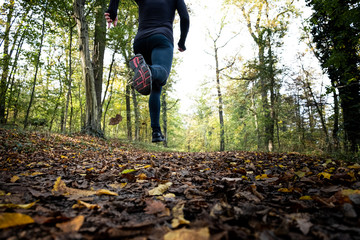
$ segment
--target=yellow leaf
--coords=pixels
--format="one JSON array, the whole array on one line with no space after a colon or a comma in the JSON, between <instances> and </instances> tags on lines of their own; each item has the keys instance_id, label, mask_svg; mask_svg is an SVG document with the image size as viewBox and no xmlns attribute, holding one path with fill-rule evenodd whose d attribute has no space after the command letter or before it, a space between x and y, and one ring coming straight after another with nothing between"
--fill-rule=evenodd
<instances>
[{"instance_id":1,"label":"yellow leaf","mask_svg":"<svg viewBox=\"0 0 360 240\"><path fill-rule=\"evenodd\" d=\"M35 205L37 201L34 201L34 202L27 204L15 204L11 203L5 204L0 204L0 207L13 208L29 209L30 208Z\"/></svg>"},{"instance_id":2,"label":"yellow leaf","mask_svg":"<svg viewBox=\"0 0 360 240\"><path fill-rule=\"evenodd\" d=\"M24 214L18 213L0 213L0 229L2 229L15 226L28 224L33 223L34 223L34 220L29 216Z\"/></svg>"},{"instance_id":3,"label":"yellow leaf","mask_svg":"<svg viewBox=\"0 0 360 240\"><path fill-rule=\"evenodd\" d=\"M348 167L348 168L353 169L360 169L360 166L357 162L356 164L349 166Z\"/></svg>"},{"instance_id":4,"label":"yellow leaf","mask_svg":"<svg viewBox=\"0 0 360 240\"><path fill-rule=\"evenodd\" d=\"M301 200L313 200L311 196L302 196L298 199Z\"/></svg>"},{"instance_id":5,"label":"yellow leaf","mask_svg":"<svg viewBox=\"0 0 360 240\"><path fill-rule=\"evenodd\" d=\"M164 184L161 184L157 187L151 190L149 190L149 195L154 196L162 195L172 184L172 182L168 182Z\"/></svg>"},{"instance_id":6,"label":"yellow leaf","mask_svg":"<svg viewBox=\"0 0 360 240\"><path fill-rule=\"evenodd\" d=\"M346 189L345 189L341 191L341 194L345 196L347 196L355 194L360 194L360 190Z\"/></svg>"},{"instance_id":7,"label":"yellow leaf","mask_svg":"<svg viewBox=\"0 0 360 240\"><path fill-rule=\"evenodd\" d=\"M67 159L69 157L61 155L61 159Z\"/></svg>"},{"instance_id":8,"label":"yellow leaf","mask_svg":"<svg viewBox=\"0 0 360 240\"><path fill-rule=\"evenodd\" d=\"M16 181L20 179L17 175L15 175L11 178L10 182L13 183L17 182Z\"/></svg>"},{"instance_id":9,"label":"yellow leaf","mask_svg":"<svg viewBox=\"0 0 360 240\"><path fill-rule=\"evenodd\" d=\"M261 179L265 179L269 177L268 176L267 174L261 174L263 175L258 175L254 178L257 180Z\"/></svg>"},{"instance_id":10,"label":"yellow leaf","mask_svg":"<svg viewBox=\"0 0 360 240\"><path fill-rule=\"evenodd\" d=\"M330 180L331 176L331 174L324 172L322 172L318 174L318 177L324 176L323 177Z\"/></svg>"},{"instance_id":11,"label":"yellow leaf","mask_svg":"<svg viewBox=\"0 0 360 240\"><path fill-rule=\"evenodd\" d=\"M186 220L184 217L183 209L184 207L184 203L181 203L181 202L177 204L172 210L173 217L172 224L171 224L173 228L177 228L179 225L184 224L190 224L190 221Z\"/></svg>"},{"instance_id":12,"label":"yellow leaf","mask_svg":"<svg viewBox=\"0 0 360 240\"><path fill-rule=\"evenodd\" d=\"M31 176L42 175L44 173L38 172L34 172L30 174Z\"/></svg>"},{"instance_id":13,"label":"yellow leaf","mask_svg":"<svg viewBox=\"0 0 360 240\"><path fill-rule=\"evenodd\" d=\"M144 173L142 173L137 176L138 178L138 179L142 180L146 180L147 179L147 175Z\"/></svg>"},{"instance_id":14,"label":"yellow leaf","mask_svg":"<svg viewBox=\"0 0 360 240\"><path fill-rule=\"evenodd\" d=\"M100 209L101 207L97 204L91 204L84 202L80 200L78 200L76 205L75 203L72 207L73 208L81 208L85 207L89 209Z\"/></svg>"},{"instance_id":15,"label":"yellow leaf","mask_svg":"<svg viewBox=\"0 0 360 240\"><path fill-rule=\"evenodd\" d=\"M62 223L58 223L57 222L56 227L60 228L63 232L76 232L80 229L83 224L84 220L84 216L80 215L71 220L67 222Z\"/></svg>"},{"instance_id":16,"label":"yellow leaf","mask_svg":"<svg viewBox=\"0 0 360 240\"><path fill-rule=\"evenodd\" d=\"M277 190L279 191L277 192L282 192L286 193L293 192L293 188L287 189L289 188L281 188Z\"/></svg>"},{"instance_id":17,"label":"yellow leaf","mask_svg":"<svg viewBox=\"0 0 360 240\"><path fill-rule=\"evenodd\" d=\"M125 174L130 173L136 171L135 169L126 169L122 171L121 174Z\"/></svg>"},{"instance_id":18,"label":"yellow leaf","mask_svg":"<svg viewBox=\"0 0 360 240\"><path fill-rule=\"evenodd\" d=\"M127 184L125 181L124 183L116 184L111 184L109 185L110 187L118 189L119 188L124 188Z\"/></svg>"},{"instance_id":19,"label":"yellow leaf","mask_svg":"<svg viewBox=\"0 0 360 240\"><path fill-rule=\"evenodd\" d=\"M91 168L86 169L87 171L91 171L95 169L93 167Z\"/></svg>"},{"instance_id":20,"label":"yellow leaf","mask_svg":"<svg viewBox=\"0 0 360 240\"><path fill-rule=\"evenodd\" d=\"M173 231L171 231L164 235L164 240L209 240L210 238L210 233L208 228L206 227L198 229L188 229L184 228Z\"/></svg>"},{"instance_id":21,"label":"yellow leaf","mask_svg":"<svg viewBox=\"0 0 360 240\"><path fill-rule=\"evenodd\" d=\"M304 177L306 174L307 173L302 171L298 171L294 173L300 178Z\"/></svg>"},{"instance_id":22,"label":"yellow leaf","mask_svg":"<svg viewBox=\"0 0 360 240\"><path fill-rule=\"evenodd\" d=\"M351 180L349 181L354 182L357 180L355 176L355 173L352 171L348 172L347 175L349 175L351 178Z\"/></svg>"},{"instance_id":23,"label":"yellow leaf","mask_svg":"<svg viewBox=\"0 0 360 240\"><path fill-rule=\"evenodd\" d=\"M162 196L165 198L169 198L167 199L174 198L176 197L176 195L172 193L168 193Z\"/></svg>"},{"instance_id":24,"label":"yellow leaf","mask_svg":"<svg viewBox=\"0 0 360 240\"><path fill-rule=\"evenodd\" d=\"M114 192L104 189L101 189L97 191L96 194L97 195L107 195L118 196L118 194Z\"/></svg>"},{"instance_id":25,"label":"yellow leaf","mask_svg":"<svg viewBox=\"0 0 360 240\"><path fill-rule=\"evenodd\" d=\"M6 195L6 192L5 192L1 190L0 191L0 196L2 196Z\"/></svg>"}]
</instances>

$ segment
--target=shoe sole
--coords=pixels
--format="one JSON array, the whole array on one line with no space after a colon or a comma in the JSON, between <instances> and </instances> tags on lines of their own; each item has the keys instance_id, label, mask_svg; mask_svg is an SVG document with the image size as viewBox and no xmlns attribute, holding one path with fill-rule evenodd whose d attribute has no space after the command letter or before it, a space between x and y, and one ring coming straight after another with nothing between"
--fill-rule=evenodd
<instances>
[{"instance_id":1,"label":"shoe sole","mask_svg":"<svg viewBox=\"0 0 360 240\"><path fill-rule=\"evenodd\" d=\"M144 95L149 95L151 92L152 79L151 72L142 55L141 54L137 54L130 60L129 64L130 68L134 71L134 75L132 83L132 85L135 89L137 91L141 94Z\"/></svg>"}]
</instances>

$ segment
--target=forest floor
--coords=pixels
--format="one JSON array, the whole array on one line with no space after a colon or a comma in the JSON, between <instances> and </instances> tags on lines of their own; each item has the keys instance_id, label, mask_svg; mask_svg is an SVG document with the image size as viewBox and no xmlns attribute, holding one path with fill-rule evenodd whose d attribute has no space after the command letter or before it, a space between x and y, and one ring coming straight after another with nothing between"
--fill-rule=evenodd
<instances>
[{"instance_id":1,"label":"forest floor","mask_svg":"<svg viewBox=\"0 0 360 240\"><path fill-rule=\"evenodd\" d=\"M218 152L204 153L164 152L148 152L134 148L117 140L105 140L79 135L69 136L57 134L0 129L0 239L145 239L184 239L188 240L217 239L259 239L263 240L280 239L360 239L360 164L313 156L307 156L296 153Z\"/></svg>"}]
</instances>

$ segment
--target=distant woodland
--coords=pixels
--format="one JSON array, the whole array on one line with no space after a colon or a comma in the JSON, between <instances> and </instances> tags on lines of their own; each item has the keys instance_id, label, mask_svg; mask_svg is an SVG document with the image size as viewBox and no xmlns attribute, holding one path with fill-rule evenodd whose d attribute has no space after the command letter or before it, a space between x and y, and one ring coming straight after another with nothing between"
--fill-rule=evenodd
<instances>
[{"instance_id":1,"label":"distant woodland","mask_svg":"<svg viewBox=\"0 0 360 240\"><path fill-rule=\"evenodd\" d=\"M222 34L226 26L225 16L219 20L218 32L209 33L208 39L213 44L206 48L214 62L212 79L198 79L207 83L200 89L191 114L179 114L179 101L170 94L176 91L174 84L179 81L178 68L180 59L175 57L171 74L162 96L161 124L167 140L163 145L182 151L222 151L237 150L278 152L327 153L343 153L358 154L360 142L360 4L358 0L305 0L305 4L312 12L311 17L302 20L301 39L308 47L306 51L298 53L297 68L290 68L281 62L280 51L289 33L289 26L293 20L301 18L303 9L298 9L295 0L224 0L224 8L235 10L239 17L239 26L250 35L255 54L252 60L243 60L241 52L223 57L220 52L230 45L236 45L236 40ZM94 136L126 139L130 141L148 142L152 137L148 109L148 96L141 96L128 84L132 74L127 62L133 55L132 42L137 31L137 4L131 0L121 0L118 13L119 25L108 30L104 15L110 0L17 0L5 0L1 6L0 25L0 118L1 124L32 130L48 131L69 134L80 132ZM191 1L186 1L191 15L199 14ZM305 64L305 60L310 54L314 60L313 64ZM316 65L321 66L321 76L313 69ZM326 85L320 80L325 76L330 80Z\"/></svg>"}]
</instances>

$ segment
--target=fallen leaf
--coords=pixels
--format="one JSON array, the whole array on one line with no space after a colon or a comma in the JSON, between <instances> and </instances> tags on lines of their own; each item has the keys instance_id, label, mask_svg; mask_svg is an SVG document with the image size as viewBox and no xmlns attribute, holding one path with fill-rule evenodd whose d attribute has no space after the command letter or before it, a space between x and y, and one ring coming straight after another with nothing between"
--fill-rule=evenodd
<instances>
[{"instance_id":1,"label":"fallen leaf","mask_svg":"<svg viewBox=\"0 0 360 240\"><path fill-rule=\"evenodd\" d=\"M0 229L2 229L15 226L23 225L27 224L34 223L34 220L29 216L24 214L18 213L0 213Z\"/></svg>"},{"instance_id":2,"label":"fallen leaf","mask_svg":"<svg viewBox=\"0 0 360 240\"><path fill-rule=\"evenodd\" d=\"M168 182L164 184L161 184L157 187L151 190L149 190L149 195L154 196L162 195L172 184L172 182Z\"/></svg>"},{"instance_id":3,"label":"fallen leaf","mask_svg":"<svg viewBox=\"0 0 360 240\"><path fill-rule=\"evenodd\" d=\"M318 177L324 176L323 177L330 180L331 176L331 174L324 172L322 172L318 174Z\"/></svg>"},{"instance_id":4,"label":"fallen leaf","mask_svg":"<svg viewBox=\"0 0 360 240\"><path fill-rule=\"evenodd\" d=\"M107 195L118 196L118 194L114 192L104 189L99 189L101 190L96 191L96 195Z\"/></svg>"},{"instance_id":5,"label":"fallen leaf","mask_svg":"<svg viewBox=\"0 0 360 240\"><path fill-rule=\"evenodd\" d=\"M116 184L110 184L109 186L116 189L121 188L123 188L127 186L127 184L125 181L124 183Z\"/></svg>"},{"instance_id":6,"label":"fallen leaf","mask_svg":"<svg viewBox=\"0 0 360 240\"><path fill-rule=\"evenodd\" d=\"M60 228L63 232L76 232L80 229L83 224L85 218L83 217L85 216L80 215L71 220L67 222L62 223L58 223L57 222L56 227Z\"/></svg>"},{"instance_id":7,"label":"fallen leaf","mask_svg":"<svg viewBox=\"0 0 360 240\"><path fill-rule=\"evenodd\" d=\"M311 196L302 196L298 199L301 200L313 200Z\"/></svg>"},{"instance_id":8,"label":"fallen leaf","mask_svg":"<svg viewBox=\"0 0 360 240\"><path fill-rule=\"evenodd\" d=\"M205 228L195 229L186 229L184 228L169 232L168 233L164 235L164 240L206 240L210 239L210 235L209 230L206 226Z\"/></svg>"},{"instance_id":9,"label":"fallen leaf","mask_svg":"<svg viewBox=\"0 0 360 240\"><path fill-rule=\"evenodd\" d=\"M34 201L34 202L27 204L15 204L11 203L5 204L0 204L0 207L13 208L28 209L35 205L37 201Z\"/></svg>"},{"instance_id":10,"label":"fallen leaf","mask_svg":"<svg viewBox=\"0 0 360 240\"><path fill-rule=\"evenodd\" d=\"M10 182L13 183L14 183L20 179L17 175L15 175L11 178Z\"/></svg>"},{"instance_id":11,"label":"fallen leaf","mask_svg":"<svg viewBox=\"0 0 360 240\"><path fill-rule=\"evenodd\" d=\"M146 202L147 205L145 209L144 209L146 214L157 214L164 213L166 211L166 207L165 204L160 201L148 200Z\"/></svg>"},{"instance_id":12,"label":"fallen leaf","mask_svg":"<svg viewBox=\"0 0 360 240\"><path fill-rule=\"evenodd\" d=\"M90 204L80 200L78 200L77 203L72 206L73 210L75 208L83 208L85 207L92 210L93 209L100 209L101 207L97 204Z\"/></svg>"},{"instance_id":13,"label":"fallen leaf","mask_svg":"<svg viewBox=\"0 0 360 240\"><path fill-rule=\"evenodd\" d=\"M190 224L190 221L189 221L184 218L183 207L184 209L184 204L185 203L181 202L177 204L172 210L173 217L172 224L171 224L173 228L177 228L179 225L184 224Z\"/></svg>"}]
</instances>

